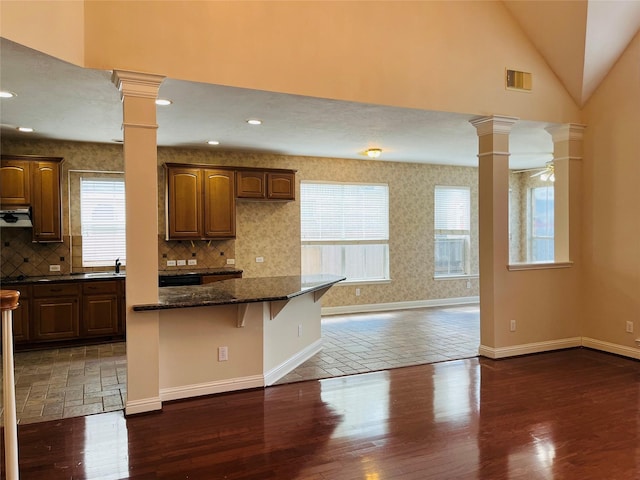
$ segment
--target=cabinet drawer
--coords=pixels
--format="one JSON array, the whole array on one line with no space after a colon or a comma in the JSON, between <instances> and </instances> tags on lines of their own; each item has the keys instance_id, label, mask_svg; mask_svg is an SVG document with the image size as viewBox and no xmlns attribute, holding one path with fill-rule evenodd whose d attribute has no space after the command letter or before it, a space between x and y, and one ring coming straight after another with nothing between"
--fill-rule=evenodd
<instances>
[{"instance_id":1,"label":"cabinet drawer","mask_svg":"<svg viewBox=\"0 0 640 480\"><path fill-rule=\"evenodd\" d=\"M37 298L49 297L70 296L76 296L80 293L79 289L79 285L75 283L71 284L57 283L58 284L38 285L33 285L33 296Z\"/></svg>"},{"instance_id":2,"label":"cabinet drawer","mask_svg":"<svg viewBox=\"0 0 640 480\"><path fill-rule=\"evenodd\" d=\"M83 283L82 287L82 291L83 295L102 294L116 294L118 290L117 283L116 281L100 281L98 282L87 282Z\"/></svg>"}]
</instances>

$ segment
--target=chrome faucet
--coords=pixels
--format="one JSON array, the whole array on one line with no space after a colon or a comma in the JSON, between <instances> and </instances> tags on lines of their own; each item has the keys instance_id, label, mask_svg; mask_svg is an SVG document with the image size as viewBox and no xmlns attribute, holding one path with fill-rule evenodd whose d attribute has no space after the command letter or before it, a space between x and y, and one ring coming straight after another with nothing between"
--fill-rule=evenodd
<instances>
[{"instance_id":1,"label":"chrome faucet","mask_svg":"<svg viewBox=\"0 0 640 480\"><path fill-rule=\"evenodd\" d=\"M115 261L115 272L116 274L120 273L120 269L121 263L119 258L118 257Z\"/></svg>"}]
</instances>

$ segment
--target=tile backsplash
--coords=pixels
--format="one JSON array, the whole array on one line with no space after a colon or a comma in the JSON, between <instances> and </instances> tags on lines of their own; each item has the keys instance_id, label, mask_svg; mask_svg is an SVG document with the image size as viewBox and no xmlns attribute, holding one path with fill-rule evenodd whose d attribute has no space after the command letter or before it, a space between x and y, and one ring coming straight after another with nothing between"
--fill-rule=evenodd
<instances>
[{"instance_id":1,"label":"tile backsplash","mask_svg":"<svg viewBox=\"0 0 640 480\"><path fill-rule=\"evenodd\" d=\"M71 243L69 235L64 235L62 243L33 243L31 229L21 228L5 228L0 231L0 240L2 246L0 250L1 270L2 277L23 275L28 276L53 275L69 274L71 270ZM60 265L60 272L50 272L50 265Z\"/></svg>"}]
</instances>

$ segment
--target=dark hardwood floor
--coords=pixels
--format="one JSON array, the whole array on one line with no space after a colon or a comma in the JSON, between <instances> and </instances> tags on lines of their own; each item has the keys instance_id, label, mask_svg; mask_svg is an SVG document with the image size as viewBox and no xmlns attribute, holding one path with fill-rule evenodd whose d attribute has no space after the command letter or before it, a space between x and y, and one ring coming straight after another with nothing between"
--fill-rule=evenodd
<instances>
[{"instance_id":1,"label":"dark hardwood floor","mask_svg":"<svg viewBox=\"0 0 640 480\"><path fill-rule=\"evenodd\" d=\"M465 479L495 480L506 479L623 480L640 478L640 362L584 349L576 349L497 361L475 358L316 381L309 381L166 404L162 413L123 418L122 411L19 426L21 479L282 479L386 480Z\"/></svg>"}]
</instances>

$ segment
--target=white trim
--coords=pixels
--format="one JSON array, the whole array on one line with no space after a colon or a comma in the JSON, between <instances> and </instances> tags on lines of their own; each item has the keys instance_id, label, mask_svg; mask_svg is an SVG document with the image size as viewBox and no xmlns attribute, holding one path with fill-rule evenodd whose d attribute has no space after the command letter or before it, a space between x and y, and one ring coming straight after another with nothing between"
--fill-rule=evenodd
<instances>
[{"instance_id":1,"label":"white trim","mask_svg":"<svg viewBox=\"0 0 640 480\"><path fill-rule=\"evenodd\" d=\"M582 345L585 347L603 351L619 355L636 359L640 359L640 349L616 344L587 337L582 337Z\"/></svg>"},{"instance_id":2,"label":"white trim","mask_svg":"<svg viewBox=\"0 0 640 480\"><path fill-rule=\"evenodd\" d=\"M332 307L324 307L320 310L322 315L334 315L356 313L399 310L432 307L459 305L470 304L474 304L479 302L479 296L472 296L468 297L459 297L439 299L424 300L384 303L373 304L351 305Z\"/></svg>"},{"instance_id":3,"label":"white trim","mask_svg":"<svg viewBox=\"0 0 640 480\"><path fill-rule=\"evenodd\" d=\"M251 375L253 376L240 377L229 379L175 387L164 388L160 390L160 396L163 401L175 400L179 399L226 392L260 387L264 386L263 375Z\"/></svg>"},{"instance_id":4,"label":"white trim","mask_svg":"<svg viewBox=\"0 0 640 480\"><path fill-rule=\"evenodd\" d=\"M127 401L125 407L125 415L129 415L142 413L160 410L162 410L162 401L160 397L151 397L143 399L131 401Z\"/></svg>"},{"instance_id":5,"label":"white trim","mask_svg":"<svg viewBox=\"0 0 640 480\"><path fill-rule=\"evenodd\" d=\"M264 374L264 385L268 387L287 374L312 357L321 351L323 346L323 339L320 338L297 353L293 356Z\"/></svg>"},{"instance_id":6,"label":"white trim","mask_svg":"<svg viewBox=\"0 0 640 480\"><path fill-rule=\"evenodd\" d=\"M554 340L496 348L489 347L484 345L480 345L478 355L494 359L504 358L535 353L578 347L582 346L582 337L571 337L569 338Z\"/></svg>"}]
</instances>

